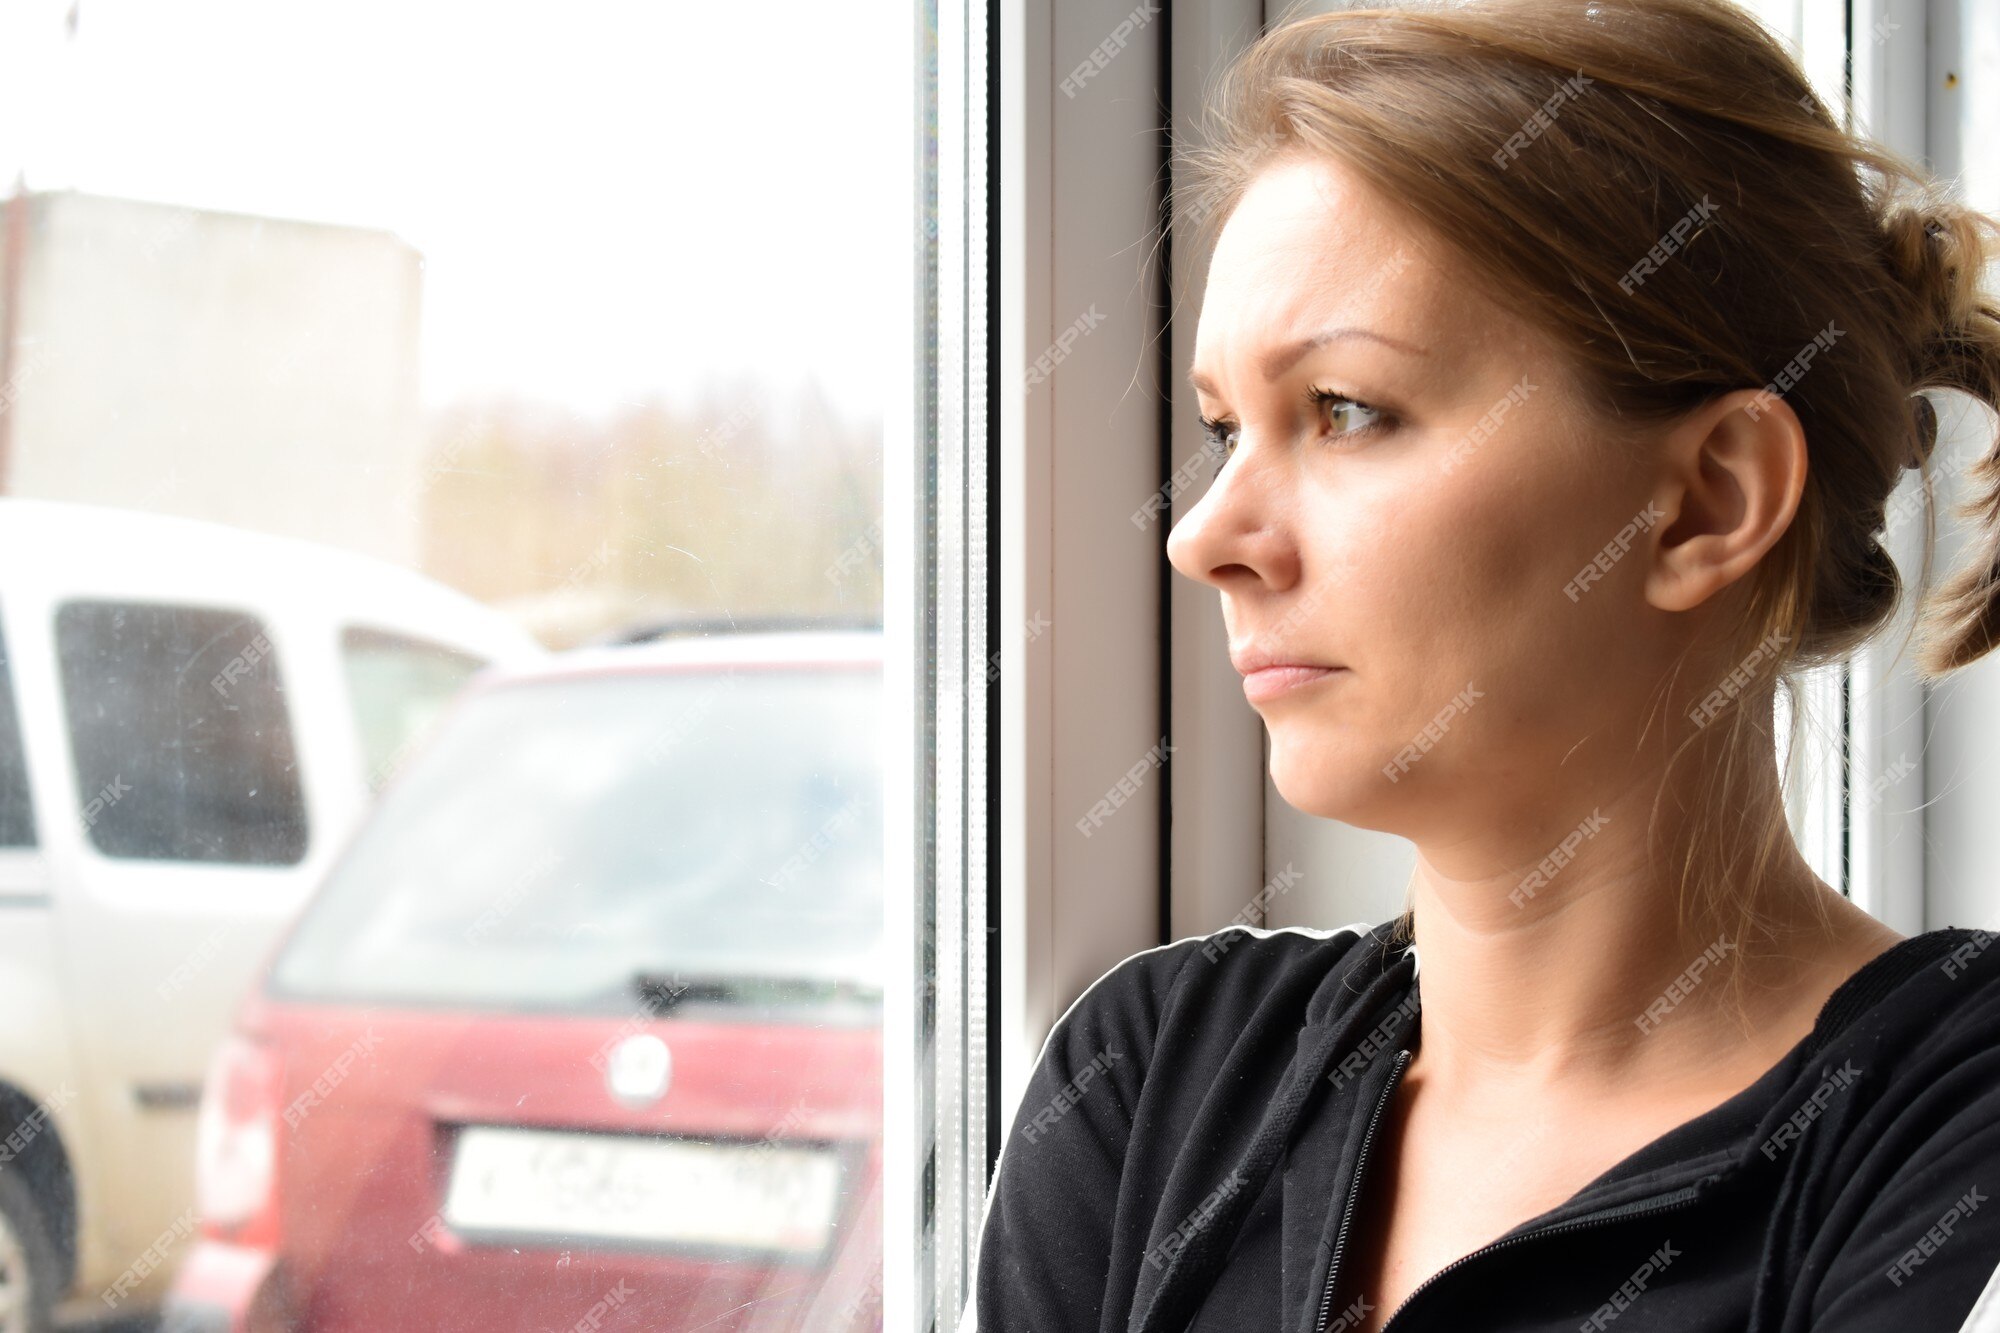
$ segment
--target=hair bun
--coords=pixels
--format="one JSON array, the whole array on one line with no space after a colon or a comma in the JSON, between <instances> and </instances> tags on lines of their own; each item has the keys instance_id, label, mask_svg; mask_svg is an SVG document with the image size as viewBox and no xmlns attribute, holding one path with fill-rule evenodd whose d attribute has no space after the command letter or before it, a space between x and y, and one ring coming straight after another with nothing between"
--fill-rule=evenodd
<instances>
[{"instance_id":1,"label":"hair bun","mask_svg":"<svg viewBox=\"0 0 2000 1333\"><path fill-rule=\"evenodd\" d=\"M1963 206L1936 197L1894 205L1883 220L1884 255L1897 280L1915 300L1914 319L1908 331L1911 350L1911 388L1935 387L1944 381L1951 346L1978 311L1980 271L1986 250L1978 222Z\"/></svg>"}]
</instances>

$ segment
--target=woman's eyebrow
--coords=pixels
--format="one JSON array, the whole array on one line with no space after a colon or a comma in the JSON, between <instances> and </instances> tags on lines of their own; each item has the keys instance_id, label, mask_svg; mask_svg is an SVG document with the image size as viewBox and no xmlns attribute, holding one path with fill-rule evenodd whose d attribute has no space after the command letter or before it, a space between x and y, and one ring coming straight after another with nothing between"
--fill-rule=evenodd
<instances>
[{"instance_id":1,"label":"woman's eyebrow","mask_svg":"<svg viewBox=\"0 0 2000 1333\"><path fill-rule=\"evenodd\" d=\"M1306 354L1331 342L1350 337L1364 338L1413 356L1427 356L1428 351L1368 329L1349 327L1340 327L1321 331L1275 349L1261 359L1260 367L1266 380L1275 380ZM1219 396L1211 380L1199 370L1191 369L1187 378L1191 386L1211 396Z\"/></svg>"}]
</instances>

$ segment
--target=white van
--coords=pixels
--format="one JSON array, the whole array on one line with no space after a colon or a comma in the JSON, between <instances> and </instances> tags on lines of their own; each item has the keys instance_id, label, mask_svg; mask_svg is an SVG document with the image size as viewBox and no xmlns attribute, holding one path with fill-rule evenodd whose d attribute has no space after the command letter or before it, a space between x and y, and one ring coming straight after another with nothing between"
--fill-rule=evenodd
<instances>
[{"instance_id":1,"label":"white van","mask_svg":"<svg viewBox=\"0 0 2000 1333\"><path fill-rule=\"evenodd\" d=\"M52 1306L71 1295L78 1311L127 1313L153 1307L192 1240L196 1112L203 1074L251 974L429 720L480 666L524 664L548 655L532 637L491 609L411 571L365 556L208 523L69 503L0 498L0 1312L0 1333L40 1333Z\"/></svg>"}]
</instances>

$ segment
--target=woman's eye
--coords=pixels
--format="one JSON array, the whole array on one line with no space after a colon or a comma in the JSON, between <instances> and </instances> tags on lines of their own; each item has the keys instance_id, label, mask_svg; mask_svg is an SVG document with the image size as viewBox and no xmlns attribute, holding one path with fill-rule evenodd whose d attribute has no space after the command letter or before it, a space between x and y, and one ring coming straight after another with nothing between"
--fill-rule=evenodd
<instances>
[{"instance_id":1,"label":"woman's eye","mask_svg":"<svg viewBox=\"0 0 2000 1333\"><path fill-rule=\"evenodd\" d=\"M1385 428L1386 413L1362 402L1327 390L1315 388L1308 391L1307 400L1335 438L1365 434ZM1212 456L1216 457L1218 466L1230 457L1238 441L1240 426L1235 421L1215 420L1203 416L1200 420Z\"/></svg>"},{"instance_id":2,"label":"woman's eye","mask_svg":"<svg viewBox=\"0 0 2000 1333\"><path fill-rule=\"evenodd\" d=\"M1200 420L1211 455L1220 455L1220 460L1227 460L1234 448L1239 427L1233 422L1212 420L1204 416Z\"/></svg>"},{"instance_id":3,"label":"woman's eye","mask_svg":"<svg viewBox=\"0 0 2000 1333\"><path fill-rule=\"evenodd\" d=\"M1383 413L1359 401L1327 390L1311 389L1307 396L1318 409L1334 435L1340 436L1364 433L1380 426Z\"/></svg>"}]
</instances>

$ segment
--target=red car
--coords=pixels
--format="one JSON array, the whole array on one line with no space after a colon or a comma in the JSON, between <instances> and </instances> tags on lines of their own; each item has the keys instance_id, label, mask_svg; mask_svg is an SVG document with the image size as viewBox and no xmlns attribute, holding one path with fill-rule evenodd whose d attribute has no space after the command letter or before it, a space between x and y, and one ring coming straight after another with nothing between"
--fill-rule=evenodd
<instances>
[{"instance_id":1,"label":"red car","mask_svg":"<svg viewBox=\"0 0 2000 1333\"><path fill-rule=\"evenodd\" d=\"M179 1333L495 1333L502 1330L872 1330L881 1327L882 880L879 632L744 634L573 652L530 671L479 676L373 811L280 946L214 1062L199 1117L199 1239L179 1273L163 1326Z\"/></svg>"}]
</instances>

